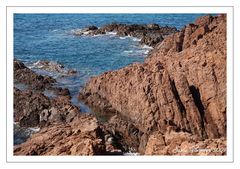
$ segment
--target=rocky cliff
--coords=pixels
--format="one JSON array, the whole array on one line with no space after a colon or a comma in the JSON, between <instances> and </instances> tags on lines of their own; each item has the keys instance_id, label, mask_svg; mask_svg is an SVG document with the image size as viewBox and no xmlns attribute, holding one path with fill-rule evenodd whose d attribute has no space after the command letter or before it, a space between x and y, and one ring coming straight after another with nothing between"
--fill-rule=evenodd
<instances>
[{"instance_id":1,"label":"rocky cliff","mask_svg":"<svg viewBox=\"0 0 240 169\"><path fill-rule=\"evenodd\" d=\"M220 143L224 149L226 145L226 86L226 15L220 15L218 16L205 16L198 19L194 23L186 25L182 30L166 37L162 42L158 43L147 58L144 63L135 63L116 71L107 72L99 76L91 78L79 95L80 99L85 101L89 105L98 109L105 113L112 112L119 114L127 121L131 122L139 130L135 132L139 141L139 151L143 154L156 154L154 147L159 144L157 154L175 154L165 147L170 146L174 139L178 140L173 146L186 146L185 142L199 144L198 142L205 143L205 148L212 143L216 148ZM172 133L172 139L166 140L168 133ZM121 130L121 126L117 127ZM220 154L225 154L225 151ZM220 155L216 152L215 155Z\"/></svg>"}]
</instances>

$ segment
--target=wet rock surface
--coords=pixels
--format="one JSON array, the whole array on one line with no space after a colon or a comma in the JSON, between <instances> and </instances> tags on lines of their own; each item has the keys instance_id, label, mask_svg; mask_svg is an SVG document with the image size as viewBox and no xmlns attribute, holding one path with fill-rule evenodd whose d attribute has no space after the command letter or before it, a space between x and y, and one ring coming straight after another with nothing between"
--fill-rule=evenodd
<instances>
[{"instance_id":1,"label":"wet rock surface","mask_svg":"<svg viewBox=\"0 0 240 169\"><path fill-rule=\"evenodd\" d=\"M20 123L18 124L22 127L39 127L46 126L52 123L57 122L61 123L62 122L68 122L72 121L75 116L80 113L80 112L79 108L71 104L70 96L59 96L53 99L51 99L39 92L35 92L28 90L22 91L18 89L14 88L14 121Z\"/></svg>"},{"instance_id":2,"label":"wet rock surface","mask_svg":"<svg viewBox=\"0 0 240 169\"><path fill-rule=\"evenodd\" d=\"M14 60L14 81L18 83L22 83L28 85L29 87L30 88L36 90L43 90L46 88L53 86L53 84L57 81L51 77L47 76L43 76L36 73L24 65L21 61L17 60Z\"/></svg>"},{"instance_id":3,"label":"wet rock surface","mask_svg":"<svg viewBox=\"0 0 240 169\"><path fill-rule=\"evenodd\" d=\"M78 107L72 105L70 93L68 89L54 86L56 80L51 77L47 76L43 76L36 73L30 69L25 66L21 61L14 60L14 80L27 85L26 89L22 90L18 89L19 88L14 87L14 121L19 123L20 127L34 127L38 126L39 127L43 126L48 125L54 122L67 122L72 121L75 115L79 114L80 111ZM55 97L51 98L45 95L44 92L45 90L54 92L56 94ZM52 80L45 80L50 79Z\"/></svg>"},{"instance_id":4,"label":"wet rock surface","mask_svg":"<svg viewBox=\"0 0 240 169\"><path fill-rule=\"evenodd\" d=\"M41 69L52 72L58 73L64 76L70 75L74 75L78 72L75 70L64 68L66 67L57 62L51 61L41 60L36 62L33 65L33 67L37 69Z\"/></svg>"},{"instance_id":5,"label":"wet rock surface","mask_svg":"<svg viewBox=\"0 0 240 169\"><path fill-rule=\"evenodd\" d=\"M175 27L171 27L165 26L163 27L157 24L140 25L136 24L131 25L115 23L111 23L104 26L100 28L98 28L95 26L91 26L87 28L80 30L74 32L74 35L78 36L85 35L92 35L105 34L109 32L115 32L119 36L130 36L135 37L140 39L140 43L143 44L153 47L157 45L158 43L162 42L165 36L174 33L178 31Z\"/></svg>"},{"instance_id":6,"label":"wet rock surface","mask_svg":"<svg viewBox=\"0 0 240 169\"><path fill-rule=\"evenodd\" d=\"M24 65L24 63L18 60L14 59L14 83L17 84L21 84L25 85L25 89L26 89L39 92L43 92L46 90L50 90L54 92L58 95L70 95L70 93L68 89L55 86L56 82L56 79L52 78L54 77L40 75Z\"/></svg>"},{"instance_id":7,"label":"wet rock surface","mask_svg":"<svg viewBox=\"0 0 240 169\"><path fill-rule=\"evenodd\" d=\"M138 150L143 154L153 154L155 146L162 147L157 153L159 155L175 155L169 147L172 143L166 144L163 140L161 135L165 136L170 130L177 134L175 139L179 138L183 134L186 139L182 142L174 145L178 145L182 148L191 145L199 146L203 144L202 148L215 148L219 146L223 148L226 146L226 45L226 15L220 15L218 16L205 16L198 19L194 24L190 24L177 33L167 36L162 42L157 44L143 64L136 63L116 71L111 71L90 79L79 95L80 100L85 100L87 104L102 110L110 110L118 113L132 123L140 131L139 146ZM113 25L97 30L98 32L113 31L119 26ZM197 153L197 155L224 155L225 153L214 152L212 153ZM131 28L120 27L118 33L130 32ZM155 132L162 133L155 136ZM184 155L184 153L176 153L180 155ZM151 140L160 140L155 142ZM145 28L137 28L139 30ZM121 130L125 130L123 126Z\"/></svg>"}]
</instances>

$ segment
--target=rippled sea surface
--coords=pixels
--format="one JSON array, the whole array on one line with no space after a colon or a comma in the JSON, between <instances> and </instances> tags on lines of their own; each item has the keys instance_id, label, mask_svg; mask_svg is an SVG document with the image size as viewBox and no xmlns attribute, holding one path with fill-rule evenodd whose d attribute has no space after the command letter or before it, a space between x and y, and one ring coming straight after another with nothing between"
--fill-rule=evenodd
<instances>
[{"instance_id":1,"label":"rippled sea surface","mask_svg":"<svg viewBox=\"0 0 240 169\"><path fill-rule=\"evenodd\" d=\"M145 24L156 23L162 25L174 26L178 29L181 29L186 24L194 22L195 19L204 14L14 14L14 57L23 61L25 64L30 65L39 60L46 60L59 62L68 68L77 70L78 74L75 76L57 78L58 85L69 88L74 99L75 98L81 87L91 76L98 75L106 71L115 70L135 62L143 62L150 49L146 46L139 46L138 39L129 37L118 37L113 34L92 37L88 36L74 36L71 32L75 30L84 28L91 25L95 25L99 27L113 22L129 24Z\"/></svg>"}]
</instances>

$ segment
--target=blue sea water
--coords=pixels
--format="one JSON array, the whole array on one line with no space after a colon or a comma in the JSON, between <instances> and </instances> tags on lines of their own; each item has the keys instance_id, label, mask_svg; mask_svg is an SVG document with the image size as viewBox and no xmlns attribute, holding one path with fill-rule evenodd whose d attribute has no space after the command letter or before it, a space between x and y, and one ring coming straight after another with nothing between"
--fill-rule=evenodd
<instances>
[{"instance_id":1,"label":"blue sea water","mask_svg":"<svg viewBox=\"0 0 240 169\"><path fill-rule=\"evenodd\" d=\"M25 64L30 65L39 60L46 60L59 62L70 69L74 69L78 71L78 75L63 78L63 77L57 79L58 85L69 88L75 104L79 104L76 99L79 90L90 77L93 76L98 75L106 71L115 70L135 62L143 62L149 50L146 46L140 46L137 40L129 37L121 38L111 34L102 36L96 36L92 37L88 36L74 36L71 32L78 29L84 28L91 25L95 25L99 27L113 22L129 24L142 24L157 23L163 26L174 26L178 29L181 29L186 24L194 22L195 19L204 14L14 14L14 57L23 61ZM83 107L87 112L86 107Z\"/></svg>"}]
</instances>

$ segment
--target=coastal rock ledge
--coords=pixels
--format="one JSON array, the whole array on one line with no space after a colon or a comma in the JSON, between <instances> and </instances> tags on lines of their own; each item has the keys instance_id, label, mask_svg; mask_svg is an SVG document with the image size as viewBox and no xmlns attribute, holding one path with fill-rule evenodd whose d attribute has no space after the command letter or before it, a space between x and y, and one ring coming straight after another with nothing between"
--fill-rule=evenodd
<instances>
[{"instance_id":1,"label":"coastal rock ledge","mask_svg":"<svg viewBox=\"0 0 240 169\"><path fill-rule=\"evenodd\" d=\"M152 155L226 155L226 149L226 75L226 15L219 15L217 16L206 16L198 18L194 23L186 25L182 30L166 37L162 43L156 45L151 53L146 59L144 63L135 63L116 71L110 71L96 77L91 78L84 88L80 91L79 99L84 100L86 104L99 109L103 112L116 112L127 120L134 124L140 134L136 134L139 140L139 146L138 150L141 154Z\"/></svg>"}]
</instances>

